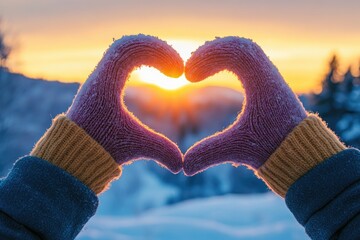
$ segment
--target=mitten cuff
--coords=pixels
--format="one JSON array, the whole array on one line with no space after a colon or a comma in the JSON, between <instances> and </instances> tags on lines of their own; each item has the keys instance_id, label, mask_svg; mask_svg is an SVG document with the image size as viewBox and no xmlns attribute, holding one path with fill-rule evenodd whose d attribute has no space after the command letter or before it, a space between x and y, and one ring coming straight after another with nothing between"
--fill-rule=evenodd
<instances>
[{"instance_id":1,"label":"mitten cuff","mask_svg":"<svg viewBox=\"0 0 360 240\"><path fill-rule=\"evenodd\" d=\"M70 120L64 115L58 115L53 121L52 125L35 146L30 155L43 159L65 170L77 178L91 189L97 194L98 194L105 190L110 182L121 175L121 168L114 160L108 152L98 143L93 139L81 128L77 124Z\"/></svg>"},{"instance_id":2,"label":"mitten cuff","mask_svg":"<svg viewBox=\"0 0 360 240\"><path fill-rule=\"evenodd\" d=\"M298 179L317 165L333 155L338 153L346 148L344 144L340 142L338 138L316 114L309 114L307 118L302 121L286 138L265 163L257 170L256 174L263 179L268 186L276 193L283 197L285 196L290 186Z\"/></svg>"}]
</instances>

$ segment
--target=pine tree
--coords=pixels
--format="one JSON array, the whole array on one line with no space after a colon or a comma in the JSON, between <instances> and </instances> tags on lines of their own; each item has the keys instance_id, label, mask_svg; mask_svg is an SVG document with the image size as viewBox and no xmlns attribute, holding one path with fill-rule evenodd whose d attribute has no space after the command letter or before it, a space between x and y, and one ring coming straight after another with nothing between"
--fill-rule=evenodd
<instances>
[{"instance_id":1,"label":"pine tree","mask_svg":"<svg viewBox=\"0 0 360 240\"><path fill-rule=\"evenodd\" d=\"M2 30L1 19L0 20L0 68L5 68L6 66L6 62L8 59L10 55L12 49L6 42L6 37L4 31Z\"/></svg>"},{"instance_id":2,"label":"pine tree","mask_svg":"<svg viewBox=\"0 0 360 240\"><path fill-rule=\"evenodd\" d=\"M353 91L355 78L351 72L351 68L349 67L347 72L345 74L343 80L341 84L343 88L342 89L345 94L348 94L352 92Z\"/></svg>"},{"instance_id":3,"label":"pine tree","mask_svg":"<svg viewBox=\"0 0 360 240\"><path fill-rule=\"evenodd\" d=\"M317 112L328 124L331 129L348 145L356 147L360 147L360 79L352 74L350 66L344 75L340 75L338 72L338 62L335 55L330 62L330 70L323 82L323 86L322 91L318 94L313 94L311 98L312 106L310 110Z\"/></svg>"},{"instance_id":4,"label":"pine tree","mask_svg":"<svg viewBox=\"0 0 360 240\"><path fill-rule=\"evenodd\" d=\"M338 81L339 77L338 68L338 60L336 55L334 55L331 60L329 64L329 71L322 83L322 91L318 94L314 94L312 101L313 108L312 110L317 112L325 119L330 119L334 114L336 115L337 104L336 103L336 94L338 90L339 86L339 82Z\"/></svg>"}]
</instances>

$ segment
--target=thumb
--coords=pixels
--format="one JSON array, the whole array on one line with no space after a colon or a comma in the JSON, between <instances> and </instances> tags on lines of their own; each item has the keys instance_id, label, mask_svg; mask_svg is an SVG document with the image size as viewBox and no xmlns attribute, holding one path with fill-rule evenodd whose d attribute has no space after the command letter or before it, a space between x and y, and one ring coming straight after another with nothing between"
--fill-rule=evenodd
<instances>
[{"instance_id":1,"label":"thumb","mask_svg":"<svg viewBox=\"0 0 360 240\"><path fill-rule=\"evenodd\" d=\"M121 149L129 149L131 153L121 152L124 156L118 158L123 160L119 163L121 164L142 159L150 159L156 161L160 165L166 168L172 172L176 173L180 172L182 168L183 162L182 163L183 156L180 150L176 144L169 139L163 135L154 131L143 124L135 118L127 119L127 137L122 139L121 142L126 145Z\"/></svg>"},{"instance_id":2,"label":"thumb","mask_svg":"<svg viewBox=\"0 0 360 240\"><path fill-rule=\"evenodd\" d=\"M207 169L213 166L228 162L233 162L235 156L232 156L231 148L234 147L234 142L232 141L236 139L230 137L232 131L225 131L218 133L204 139L194 145L185 153L184 158L184 173L188 176L192 176Z\"/></svg>"}]
</instances>

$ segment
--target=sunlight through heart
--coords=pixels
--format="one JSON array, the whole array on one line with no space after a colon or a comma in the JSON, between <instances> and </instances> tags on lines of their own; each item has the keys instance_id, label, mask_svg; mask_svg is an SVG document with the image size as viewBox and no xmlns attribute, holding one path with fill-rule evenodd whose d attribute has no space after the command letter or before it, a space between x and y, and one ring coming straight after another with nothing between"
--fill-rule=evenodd
<instances>
[{"instance_id":1,"label":"sunlight through heart","mask_svg":"<svg viewBox=\"0 0 360 240\"><path fill-rule=\"evenodd\" d=\"M164 89L171 90L178 89L190 83L186 79L184 74L178 78L171 78L166 76L156 69L151 67L142 67L135 71L134 75L138 77L140 81L147 83L156 85ZM196 50L201 43L202 42L198 42L186 40L168 40L167 42L177 51L185 62L190 57L192 52Z\"/></svg>"}]
</instances>

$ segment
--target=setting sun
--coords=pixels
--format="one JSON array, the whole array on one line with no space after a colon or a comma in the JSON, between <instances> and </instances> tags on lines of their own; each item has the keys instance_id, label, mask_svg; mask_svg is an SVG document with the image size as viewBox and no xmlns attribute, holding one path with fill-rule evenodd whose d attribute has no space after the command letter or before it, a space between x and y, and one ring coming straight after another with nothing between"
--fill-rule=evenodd
<instances>
[{"instance_id":1,"label":"setting sun","mask_svg":"<svg viewBox=\"0 0 360 240\"><path fill-rule=\"evenodd\" d=\"M186 85L189 83L186 79L184 75L184 73L181 77L177 78L172 78L165 75L156 69L151 67L143 67L141 68L135 72L141 81L147 83L151 84L156 85L164 89L170 90L174 90Z\"/></svg>"},{"instance_id":2,"label":"setting sun","mask_svg":"<svg viewBox=\"0 0 360 240\"><path fill-rule=\"evenodd\" d=\"M140 81L147 83L156 85L164 89L170 90L174 90L182 87L190 83L185 78L184 74L178 78L171 78L163 74L155 68L149 67L143 67L134 72L134 75L137 76ZM177 51L185 62L191 55L191 53L197 49L197 47L201 45L201 42L198 42L186 40L168 40L167 42Z\"/></svg>"}]
</instances>

